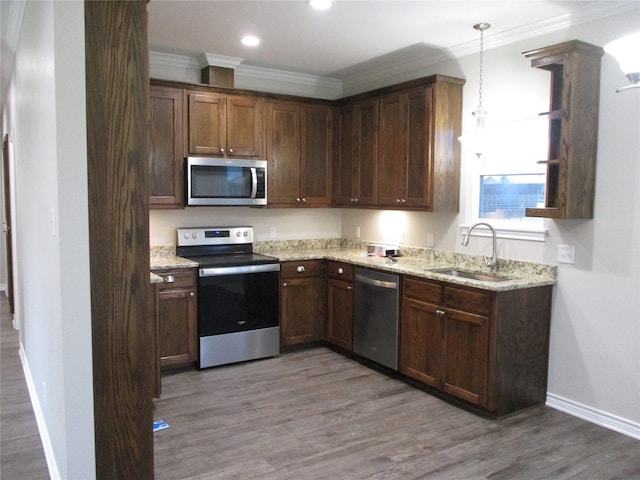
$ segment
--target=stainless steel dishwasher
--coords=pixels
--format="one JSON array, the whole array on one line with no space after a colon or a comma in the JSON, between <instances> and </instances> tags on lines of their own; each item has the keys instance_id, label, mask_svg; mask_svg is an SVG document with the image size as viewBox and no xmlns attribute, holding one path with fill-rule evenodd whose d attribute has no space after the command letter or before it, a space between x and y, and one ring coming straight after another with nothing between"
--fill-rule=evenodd
<instances>
[{"instance_id":1,"label":"stainless steel dishwasher","mask_svg":"<svg viewBox=\"0 0 640 480\"><path fill-rule=\"evenodd\" d=\"M399 313L399 276L360 268L355 268L354 297L353 350L358 355L394 370L398 370L398 335Z\"/></svg>"}]
</instances>

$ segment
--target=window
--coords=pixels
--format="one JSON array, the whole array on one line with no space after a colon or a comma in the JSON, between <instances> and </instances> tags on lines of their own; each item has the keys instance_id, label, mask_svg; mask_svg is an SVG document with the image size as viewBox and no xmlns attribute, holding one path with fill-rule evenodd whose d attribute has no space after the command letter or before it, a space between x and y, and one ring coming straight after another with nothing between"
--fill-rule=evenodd
<instances>
[{"instance_id":1,"label":"window","mask_svg":"<svg viewBox=\"0 0 640 480\"><path fill-rule=\"evenodd\" d=\"M545 174L541 173L533 174L513 174L491 175L480 175L480 191L478 219L525 220L525 208L544 206L545 182Z\"/></svg>"}]
</instances>

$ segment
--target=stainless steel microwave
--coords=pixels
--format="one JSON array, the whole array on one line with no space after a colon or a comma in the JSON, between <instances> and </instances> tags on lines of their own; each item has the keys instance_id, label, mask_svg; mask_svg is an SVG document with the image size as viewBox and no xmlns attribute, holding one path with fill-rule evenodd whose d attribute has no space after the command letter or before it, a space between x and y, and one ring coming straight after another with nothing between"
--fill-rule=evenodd
<instances>
[{"instance_id":1,"label":"stainless steel microwave","mask_svg":"<svg viewBox=\"0 0 640 480\"><path fill-rule=\"evenodd\" d=\"M210 205L222 205L226 206L241 205L267 205L267 160L239 159L188 157L186 172L186 194L187 205L195 206Z\"/></svg>"}]
</instances>

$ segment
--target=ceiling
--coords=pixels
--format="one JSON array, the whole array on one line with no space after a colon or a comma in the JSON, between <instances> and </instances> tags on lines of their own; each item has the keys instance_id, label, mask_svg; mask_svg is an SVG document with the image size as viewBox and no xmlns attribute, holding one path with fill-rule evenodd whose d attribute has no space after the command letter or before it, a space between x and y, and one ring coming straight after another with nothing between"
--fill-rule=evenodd
<instances>
[{"instance_id":1,"label":"ceiling","mask_svg":"<svg viewBox=\"0 0 640 480\"><path fill-rule=\"evenodd\" d=\"M553 31L638 7L638 1L553 1L533 0L483 1L477 0L455 1L381 1L335 0L332 7L325 11L315 11L303 0L273 1L209 1L185 0L179 1L151 0L148 5L149 19L149 44L152 52L198 57L204 53L238 58L242 65L334 78L342 80L364 73L396 55L418 52L457 57L478 51L480 34L472 25L481 22L491 23L492 27L485 32L485 44L488 48ZM243 46L239 40L248 33L261 38L260 46L250 48Z\"/></svg>"}]
</instances>

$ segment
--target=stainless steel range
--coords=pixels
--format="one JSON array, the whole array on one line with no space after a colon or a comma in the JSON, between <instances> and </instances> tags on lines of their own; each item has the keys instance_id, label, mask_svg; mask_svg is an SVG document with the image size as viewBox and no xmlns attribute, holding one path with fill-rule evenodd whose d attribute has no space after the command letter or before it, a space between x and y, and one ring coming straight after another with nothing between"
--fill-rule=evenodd
<instances>
[{"instance_id":1,"label":"stainless steel range","mask_svg":"<svg viewBox=\"0 0 640 480\"><path fill-rule=\"evenodd\" d=\"M198 227L194 228L179 228L177 254L199 263L198 290L198 327L199 345L198 366L203 368L279 355L279 262L277 258L253 253L253 227Z\"/></svg>"}]
</instances>

